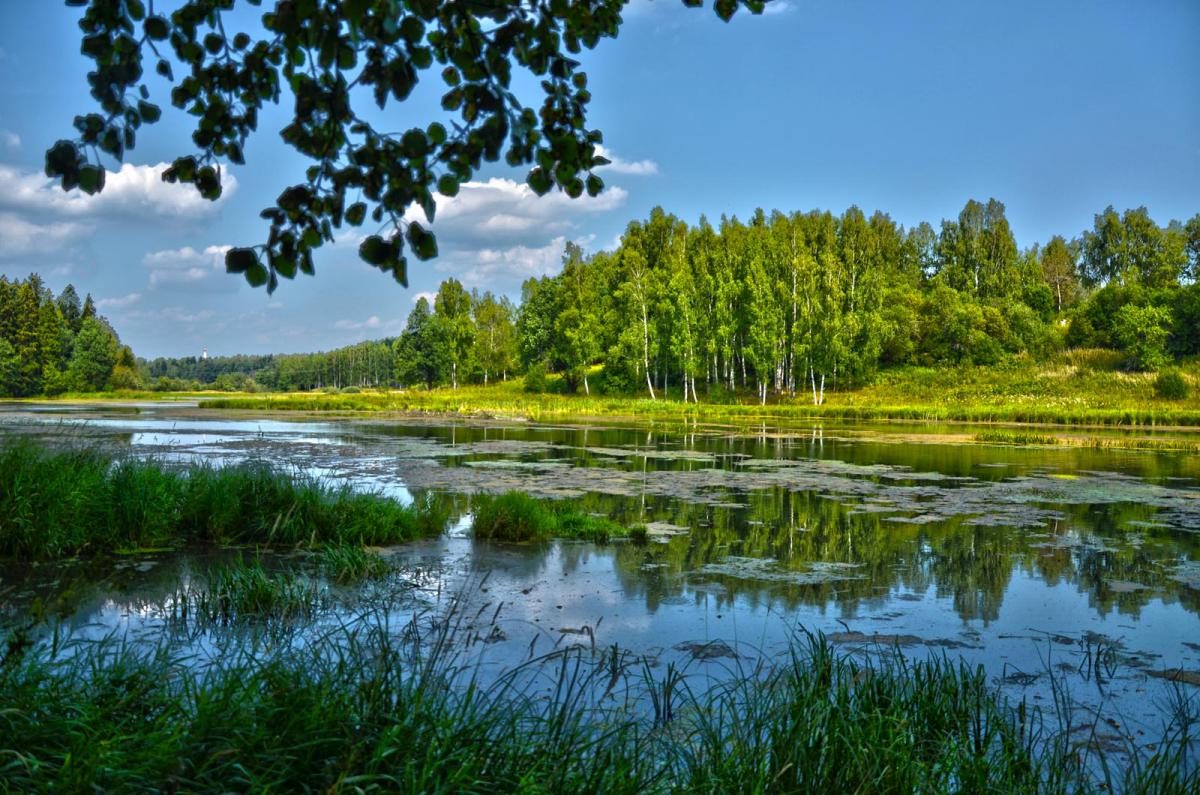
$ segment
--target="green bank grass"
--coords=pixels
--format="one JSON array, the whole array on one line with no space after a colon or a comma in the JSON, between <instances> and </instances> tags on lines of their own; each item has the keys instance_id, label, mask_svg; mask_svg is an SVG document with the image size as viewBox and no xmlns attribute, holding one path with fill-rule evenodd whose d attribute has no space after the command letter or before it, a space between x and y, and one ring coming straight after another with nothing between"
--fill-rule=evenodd
<instances>
[{"instance_id":1,"label":"green bank grass","mask_svg":"<svg viewBox=\"0 0 1200 795\"><path fill-rule=\"evenodd\" d=\"M58 558L87 553L108 553L196 544L359 545L391 545L441 533L448 517L428 502L404 506L386 497L333 487L298 473L286 473L257 462L219 467L200 462L174 468L160 462L110 454L91 449L47 450L23 441L0 446L0 556L25 560Z\"/></svg>"},{"instance_id":2,"label":"green bank grass","mask_svg":"<svg viewBox=\"0 0 1200 795\"><path fill-rule=\"evenodd\" d=\"M735 666L719 677L648 665L615 651L595 655L580 649L554 652L487 683L467 678L441 655L416 658L402 652L388 631L350 632L329 641L265 655L234 650L201 670L164 649L141 651L111 642L93 642L60 652L9 654L0 669L0 789L15 792L350 792L701 793L756 792L958 793L1195 792L1200 776L1186 749L1195 732L1194 716L1175 716L1150 754L1132 746L1118 751L1088 740L1089 733L1051 730L1034 709L1005 701L980 670L938 659L914 661L886 653L873 661L841 657L823 638L802 638L771 668Z\"/></svg>"},{"instance_id":3,"label":"green bank grass","mask_svg":"<svg viewBox=\"0 0 1200 795\"><path fill-rule=\"evenodd\" d=\"M518 491L511 491L498 496L480 495L473 498L472 507L474 536L479 539L509 542L524 542L545 540L551 538L565 538L589 541L596 543L607 543L611 538L628 536L624 528L616 522L581 512L568 504L557 504L537 499Z\"/></svg>"},{"instance_id":4,"label":"green bank grass","mask_svg":"<svg viewBox=\"0 0 1200 795\"><path fill-rule=\"evenodd\" d=\"M1200 426L1200 389L1192 389L1188 399L1164 399L1155 394L1155 373L1129 373L1116 368L1114 359L1104 351L1069 351L1047 362L1020 360L994 367L932 368L907 367L882 371L872 384L852 390L827 392L824 405L812 406L811 395L802 391L794 397L774 396L762 407L751 396L723 394L694 403L665 399L526 393L519 378L494 385L337 395L305 393L239 395L200 400L201 408L282 411L339 412L402 412L523 417L533 420L596 417L627 417L674 421L783 422L818 418L864 420L900 420L930 422L985 422L1060 425L1137 426L1153 427ZM1200 384L1200 366L1193 362L1178 371L1190 384Z\"/></svg>"}]
</instances>

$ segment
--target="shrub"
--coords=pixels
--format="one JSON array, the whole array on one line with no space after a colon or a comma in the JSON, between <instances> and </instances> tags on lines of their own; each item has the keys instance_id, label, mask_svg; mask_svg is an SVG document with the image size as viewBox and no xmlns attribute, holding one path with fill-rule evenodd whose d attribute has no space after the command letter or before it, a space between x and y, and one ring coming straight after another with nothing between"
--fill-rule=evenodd
<instances>
[{"instance_id":1,"label":"shrub","mask_svg":"<svg viewBox=\"0 0 1200 795\"><path fill-rule=\"evenodd\" d=\"M1160 398L1170 400L1182 400L1187 398L1189 394L1189 385L1183 374L1179 370L1171 369L1160 371L1154 382L1155 394Z\"/></svg>"},{"instance_id":2,"label":"shrub","mask_svg":"<svg viewBox=\"0 0 1200 795\"><path fill-rule=\"evenodd\" d=\"M527 369L524 379L524 391L531 393L545 393L547 386L546 382L547 370L545 363L541 362L533 362Z\"/></svg>"},{"instance_id":3,"label":"shrub","mask_svg":"<svg viewBox=\"0 0 1200 795\"><path fill-rule=\"evenodd\" d=\"M1156 369L1167 362L1165 345L1172 320L1169 309L1162 307L1125 305L1117 314L1114 326L1114 334L1120 346L1128 355L1127 364L1131 369L1147 371Z\"/></svg>"},{"instance_id":4,"label":"shrub","mask_svg":"<svg viewBox=\"0 0 1200 795\"><path fill-rule=\"evenodd\" d=\"M361 391L359 387L353 386L348 386L340 389L340 394L360 394Z\"/></svg>"}]
</instances>

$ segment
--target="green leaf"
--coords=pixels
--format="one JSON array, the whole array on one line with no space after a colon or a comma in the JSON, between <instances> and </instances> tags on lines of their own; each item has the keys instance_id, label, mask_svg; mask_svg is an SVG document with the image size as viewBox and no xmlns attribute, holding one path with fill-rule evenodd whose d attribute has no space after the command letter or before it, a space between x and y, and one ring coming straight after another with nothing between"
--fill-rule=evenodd
<instances>
[{"instance_id":1,"label":"green leaf","mask_svg":"<svg viewBox=\"0 0 1200 795\"><path fill-rule=\"evenodd\" d=\"M437 191L444 196L452 197L458 194L460 185L458 180L452 175L446 174L439 178L437 185Z\"/></svg>"},{"instance_id":2,"label":"green leaf","mask_svg":"<svg viewBox=\"0 0 1200 795\"><path fill-rule=\"evenodd\" d=\"M90 195L94 195L102 190L105 182L105 170L100 167L92 165L87 165L80 169L78 179L80 189Z\"/></svg>"},{"instance_id":3,"label":"green leaf","mask_svg":"<svg viewBox=\"0 0 1200 795\"><path fill-rule=\"evenodd\" d=\"M267 283L269 276L267 268L260 263L256 262L254 266L245 271L245 279L250 286L255 288L260 287Z\"/></svg>"},{"instance_id":4,"label":"green leaf","mask_svg":"<svg viewBox=\"0 0 1200 795\"><path fill-rule=\"evenodd\" d=\"M250 248L233 248L226 252L225 263L227 273L246 273L257 266L261 266L257 252Z\"/></svg>"},{"instance_id":5,"label":"green leaf","mask_svg":"<svg viewBox=\"0 0 1200 795\"><path fill-rule=\"evenodd\" d=\"M539 196L547 193L554 184L548 172L540 167L531 170L527 178L527 182L533 191Z\"/></svg>"},{"instance_id":6,"label":"green leaf","mask_svg":"<svg viewBox=\"0 0 1200 795\"><path fill-rule=\"evenodd\" d=\"M163 16L155 15L147 18L143 24L143 28L146 34L150 39L158 41L165 40L169 34L169 26L167 21Z\"/></svg>"},{"instance_id":7,"label":"green leaf","mask_svg":"<svg viewBox=\"0 0 1200 795\"><path fill-rule=\"evenodd\" d=\"M359 250L360 258L367 263L379 267L391 258L392 245L377 235L368 236L360 245Z\"/></svg>"},{"instance_id":8,"label":"green leaf","mask_svg":"<svg viewBox=\"0 0 1200 795\"><path fill-rule=\"evenodd\" d=\"M356 226L360 225L364 220L367 209L367 205L362 202L358 202L351 205L345 212L345 220L351 225Z\"/></svg>"},{"instance_id":9,"label":"green leaf","mask_svg":"<svg viewBox=\"0 0 1200 795\"><path fill-rule=\"evenodd\" d=\"M143 121L147 123L153 123L158 121L161 116L161 109L157 106L151 103L144 101L138 101L138 111Z\"/></svg>"},{"instance_id":10,"label":"green leaf","mask_svg":"<svg viewBox=\"0 0 1200 795\"><path fill-rule=\"evenodd\" d=\"M435 236L426 230L418 222L411 222L407 230L407 238L414 253L420 260L428 260L437 256L438 250Z\"/></svg>"}]
</instances>

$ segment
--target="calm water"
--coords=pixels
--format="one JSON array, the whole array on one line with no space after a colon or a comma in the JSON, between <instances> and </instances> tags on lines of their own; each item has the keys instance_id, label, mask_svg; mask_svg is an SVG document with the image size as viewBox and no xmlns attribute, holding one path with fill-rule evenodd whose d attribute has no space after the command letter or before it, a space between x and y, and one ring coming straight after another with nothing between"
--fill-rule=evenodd
<instances>
[{"instance_id":1,"label":"calm water","mask_svg":"<svg viewBox=\"0 0 1200 795\"><path fill-rule=\"evenodd\" d=\"M1070 690L1082 710L1115 712L1129 733L1157 727L1174 689L1200 691L1151 676L1168 668L1200 671L1200 460L1193 456L1073 448L1045 449L949 443L946 428L846 425L782 428L579 426L403 419L336 420L203 413L189 407L142 404L138 410L73 410L0 404L0 432L118 447L172 460L261 458L406 500L432 493L450 505L457 521L445 537L389 551L399 576L355 590L332 589L331 607L313 627L384 605L400 624L422 611L437 611L451 593L463 594L478 624L479 658L498 667L566 643L621 647L656 660L680 662L695 671L780 655L797 631L822 631L855 653L898 642L910 654L947 654L983 664L1011 694L1049 703L1051 678ZM9 615L26 610L32 599L70 592L65 628L80 637L117 633L150 640L164 632L174 595L228 551L205 555L166 554L49 566L0 568L0 585ZM477 544L468 537L472 494L513 489L568 500L627 524L647 523L655 539L651 545L556 543L533 547ZM222 637L189 635L185 642L219 652Z\"/></svg>"}]
</instances>

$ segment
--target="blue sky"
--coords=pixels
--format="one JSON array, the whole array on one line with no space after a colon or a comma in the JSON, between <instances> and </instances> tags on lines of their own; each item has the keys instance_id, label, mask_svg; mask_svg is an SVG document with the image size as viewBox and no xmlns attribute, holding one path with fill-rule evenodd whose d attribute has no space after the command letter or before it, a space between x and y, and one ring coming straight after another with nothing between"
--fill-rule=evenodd
<instances>
[{"instance_id":1,"label":"blue sky","mask_svg":"<svg viewBox=\"0 0 1200 795\"><path fill-rule=\"evenodd\" d=\"M276 137L286 107L266 118L247 152L248 165L230 170L226 197L214 206L157 179L157 165L187 151L185 122L169 111L163 123L143 130L138 147L99 198L90 199L49 188L41 172L45 147L70 134L73 115L91 110L76 26L79 11L50 0L0 0L0 273L17 277L38 270L56 291L69 282L94 295L123 338L141 356L316 350L397 333L417 296L452 274L471 286L515 296L524 277L556 272L564 241L577 240L590 250L611 247L626 224L659 205L687 220L749 214L755 209L881 209L906 226L955 216L968 198L1002 200L1020 245L1081 233L1104 206L1146 206L1160 223L1200 213L1200 2L1185 0L1053 2L965 2L961 0L774 0L769 14L722 23L708 10L687 10L676 0L637 0L628 7L621 35L584 57L594 95L591 122L604 131L614 165L604 173L608 189L597 199L535 198L522 185L523 173L492 166L438 211L439 260L411 264L407 291L357 259L352 240L319 253L316 277L285 282L272 297L222 273L222 247L260 243L266 233L257 212L300 175L305 164ZM388 112L398 128L426 122L436 110L436 77L429 74L425 91ZM165 86L155 86L153 98L165 106Z\"/></svg>"}]
</instances>

